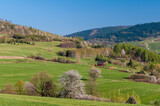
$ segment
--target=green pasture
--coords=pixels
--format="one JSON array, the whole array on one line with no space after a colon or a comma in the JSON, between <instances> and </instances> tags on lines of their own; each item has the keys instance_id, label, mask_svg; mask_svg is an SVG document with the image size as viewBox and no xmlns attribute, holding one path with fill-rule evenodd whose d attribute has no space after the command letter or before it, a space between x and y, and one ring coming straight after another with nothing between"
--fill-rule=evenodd
<instances>
[{"instance_id":1,"label":"green pasture","mask_svg":"<svg viewBox=\"0 0 160 106\"><path fill-rule=\"evenodd\" d=\"M50 74L57 85L58 85L58 77L68 70L77 70L83 76L82 80L86 83L88 76L88 72L91 68L90 66L95 63L94 59L90 58L92 59L81 59L81 63L77 64L66 64L43 61L40 61L28 59L19 59L21 60L13 59L0 59L0 88L3 89L7 83L10 83L14 85L20 80L27 81L29 81L34 74L39 72L44 71ZM130 81L127 77L131 74L129 73L120 72L117 70L130 70L127 68L118 66L110 64L107 64L107 66L112 67L117 67L111 70L108 70L108 68L100 68L102 71L102 77L97 80L98 82L98 91L99 89L101 97L109 98L111 93L112 94L120 89L122 94L130 94L134 92L140 96L141 102L143 104L148 104L152 101L160 99L160 85L154 84L143 83ZM82 105L90 105L94 106L99 105L120 106L127 106L127 104L118 104L112 103L96 102L88 101L74 100L51 98L34 97L14 95L2 95L1 93L0 98L0 103L8 105L13 104L17 106L24 104L28 105L32 104L36 106L47 105L55 105L57 106L65 104L68 105L75 105L76 103ZM16 45L4 44L0 44L0 56L29 56L32 54L36 55L40 53L46 58L50 59L56 56L58 57L57 52L65 49L58 47L58 46L60 42L36 42L36 46L23 44ZM129 69L137 72L139 70L134 69Z\"/></svg>"}]
</instances>

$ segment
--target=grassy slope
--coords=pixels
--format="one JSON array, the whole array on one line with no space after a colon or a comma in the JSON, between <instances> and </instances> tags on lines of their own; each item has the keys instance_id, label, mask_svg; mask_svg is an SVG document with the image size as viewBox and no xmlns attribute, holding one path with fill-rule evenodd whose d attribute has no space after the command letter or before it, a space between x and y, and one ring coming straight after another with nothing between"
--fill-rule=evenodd
<instances>
[{"instance_id":1,"label":"grassy slope","mask_svg":"<svg viewBox=\"0 0 160 106\"><path fill-rule=\"evenodd\" d=\"M86 81L88 74L88 70L90 69L90 65L86 63L88 63L93 64L92 60L81 60L87 64L64 64L48 62L37 61L19 60L12 60L0 59L0 86L2 89L5 85L5 84L9 82L15 84L18 80L29 81L31 77L33 74L41 71L45 71L52 75L53 79L57 82L58 76L62 74L62 73L72 69L78 70L83 77L83 80ZM102 92L101 96L104 97L109 97L109 93L113 94L113 93L119 89L120 89L122 93L127 94L125 93L130 93L134 91L140 96L142 103L146 103L145 104L149 103L149 102L160 98L160 85L143 83L129 81L128 79L125 79L131 74L119 72L116 70L123 69L125 68L116 66L118 68L116 69L109 70L105 69L102 69L102 78L98 79L99 87L101 92ZM48 43L42 42L44 43L36 43L36 46L22 44L20 45L16 45L0 44L0 55L6 55L21 56L26 55L28 56L34 53L39 54L37 53L42 53L43 56L47 58L52 58L53 56L57 56L56 52L60 50L62 50L62 48L57 48L59 47L55 46L59 44L59 42L52 42ZM52 52L47 52L47 51L49 47ZM108 64L110 66L114 66L109 64Z\"/></svg>"},{"instance_id":2,"label":"grassy slope","mask_svg":"<svg viewBox=\"0 0 160 106\"><path fill-rule=\"evenodd\" d=\"M131 105L127 104L115 103L102 102L90 101L82 100L66 99L52 98L40 97L28 96L12 95L7 95L1 94L0 97L0 101L1 105L6 106L6 105L8 106L12 105L13 106L64 106L65 103L65 106L145 106L143 105Z\"/></svg>"},{"instance_id":3,"label":"grassy slope","mask_svg":"<svg viewBox=\"0 0 160 106\"><path fill-rule=\"evenodd\" d=\"M33 54L34 55L38 55L40 53L46 58L53 58L53 56L57 56L57 54L56 53L61 50L65 50L62 48L58 47L58 46L60 42L37 42L35 45L35 46L24 44L15 45L7 44L0 44L0 55L3 56L29 56Z\"/></svg>"},{"instance_id":4,"label":"grassy slope","mask_svg":"<svg viewBox=\"0 0 160 106\"><path fill-rule=\"evenodd\" d=\"M160 53L160 39L158 38L150 38L152 39L148 39L143 41L129 42L131 43L128 43L136 46L139 46L145 48L147 47L145 46L147 42L148 45L148 48L153 51L159 53Z\"/></svg>"}]
</instances>

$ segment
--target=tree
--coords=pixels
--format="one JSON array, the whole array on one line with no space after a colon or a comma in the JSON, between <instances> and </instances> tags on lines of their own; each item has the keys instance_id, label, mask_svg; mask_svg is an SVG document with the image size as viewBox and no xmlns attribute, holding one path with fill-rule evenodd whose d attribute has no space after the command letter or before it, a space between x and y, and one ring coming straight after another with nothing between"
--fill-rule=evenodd
<instances>
[{"instance_id":1,"label":"tree","mask_svg":"<svg viewBox=\"0 0 160 106\"><path fill-rule=\"evenodd\" d=\"M109 53L108 49L106 49L105 54L105 56L109 56L110 53Z\"/></svg>"},{"instance_id":2,"label":"tree","mask_svg":"<svg viewBox=\"0 0 160 106\"><path fill-rule=\"evenodd\" d=\"M24 87L25 90L27 94L33 96L37 96L38 94L36 91L36 90L35 86L31 83L29 82L25 82Z\"/></svg>"},{"instance_id":3,"label":"tree","mask_svg":"<svg viewBox=\"0 0 160 106\"><path fill-rule=\"evenodd\" d=\"M32 77L31 82L34 86L32 87L35 87L31 89L34 89L39 95L43 96L47 96L52 97L56 96L55 89L56 91L56 85L54 84L52 79L50 75L45 72L41 72L36 74Z\"/></svg>"},{"instance_id":4,"label":"tree","mask_svg":"<svg viewBox=\"0 0 160 106\"><path fill-rule=\"evenodd\" d=\"M126 53L124 49L122 49L121 52L121 56L125 56Z\"/></svg>"},{"instance_id":5,"label":"tree","mask_svg":"<svg viewBox=\"0 0 160 106\"><path fill-rule=\"evenodd\" d=\"M143 62L147 62L148 60L148 51L146 50L144 50L143 54L142 52L142 57L141 57Z\"/></svg>"},{"instance_id":6,"label":"tree","mask_svg":"<svg viewBox=\"0 0 160 106\"><path fill-rule=\"evenodd\" d=\"M69 98L78 98L82 95L85 94L84 85L82 81L81 80L82 76L76 71L74 70L70 70L70 71L63 73L63 75L59 77L59 81L61 88L61 92L60 90L59 95L60 97Z\"/></svg>"},{"instance_id":7,"label":"tree","mask_svg":"<svg viewBox=\"0 0 160 106\"><path fill-rule=\"evenodd\" d=\"M94 67L90 70L89 71L89 78L93 80L94 81L96 81L96 79L101 77L101 70L97 68L94 68Z\"/></svg>"},{"instance_id":8,"label":"tree","mask_svg":"<svg viewBox=\"0 0 160 106\"><path fill-rule=\"evenodd\" d=\"M17 94L21 94L20 95L25 93L24 84L25 83L21 80L19 80L15 86L16 86L16 87Z\"/></svg>"},{"instance_id":9,"label":"tree","mask_svg":"<svg viewBox=\"0 0 160 106\"><path fill-rule=\"evenodd\" d=\"M95 96L97 92L97 90L96 92L97 84L96 79L101 77L101 70L100 70L97 68L92 68L89 72L88 81L87 79L86 88L89 95L94 95Z\"/></svg>"},{"instance_id":10,"label":"tree","mask_svg":"<svg viewBox=\"0 0 160 106\"><path fill-rule=\"evenodd\" d=\"M128 66L133 67L134 67L133 60L132 62L131 58L128 64Z\"/></svg>"},{"instance_id":11,"label":"tree","mask_svg":"<svg viewBox=\"0 0 160 106\"><path fill-rule=\"evenodd\" d=\"M114 47L114 52L118 55L120 55L121 49L121 44L116 44Z\"/></svg>"}]
</instances>

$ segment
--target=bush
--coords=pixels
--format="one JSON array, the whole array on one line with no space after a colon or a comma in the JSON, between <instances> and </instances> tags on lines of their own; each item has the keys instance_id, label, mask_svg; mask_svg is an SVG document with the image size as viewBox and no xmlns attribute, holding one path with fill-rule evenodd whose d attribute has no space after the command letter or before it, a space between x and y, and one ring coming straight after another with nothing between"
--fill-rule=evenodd
<instances>
[{"instance_id":1,"label":"bush","mask_svg":"<svg viewBox=\"0 0 160 106\"><path fill-rule=\"evenodd\" d=\"M39 95L44 96L55 97L56 95L55 91L56 87L56 85L54 84L52 79L50 75L45 72L41 72L36 74L32 77L31 82L34 86L36 91Z\"/></svg>"},{"instance_id":2,"label":"bush","mask_svg":"<svg viewBox=\"0 0 160 106\"><path fill-rule=\"evenodd\" d=\"M114 102L109 99L103 98L102 98L90 95L81 95L81 96L74 98L76 99L85 100L98 101L110 102Z\"/></svg>"},{"instance_id":3,"label":"bush","mask_svg":"<svg viewBox=\"0 0 160 106\"><path fill-rule=\"evenodd\" d=\"M25 89L27 94L31 96L38 96L39 95L36 90L35 86L31 83L29 82L25 82L24 89Z\"/></svg>"},{"instance_id":4,"label":"bush","mask_svg":"<svg viewBox=\"0 0 160 106\"><path fill-rule=\"evenodd\" d=\"M60 90L59 95L60 97L69 98L78 98L82 95L85 94L84 87L84 85L82 81L80 80L82 77L78 72L74 70L70 70L70 71L63 73L63 75L59 77L59 81L61 88L61 92Z\"/></svg>"},{"instance_id":5,"label":"bush","mask_svg":"<svg viewBox=\"0 0 160 106\"><path fill-rule=\"evenodd\" d=\"M45 60L45 59L39 52L38 56L32 55L31 54L30 58L40 60Z\"/></svg>"},{"instance_id":6,"label":"bush","mask_svg":"<svg viewBox=\"0 0 160 106\"><path fill-rule=\"evenodd\" d=\"M61 56L66 56L66 51L60 51L57 53Z\"/></svg>"},{"instance_id":7,"label":"bush","mask_svg":"<svg viewBox=\"0 0 160 106\"><path fill-rule=\"evenodd\" d=\"M60 43L60 47L65 48L76 48L76 43L74 42L68 41L66 42Z\"/></svg>"},{"instance_id":8,"label":"bush","mask_svg":"<svg viewBox=\"0 0 160 106\"><path fill-rule=\"evenodd\" d=\"M2 91L2 93L9 94L17 94L16 91L15 87L11 84L7 84L6 86Z\"/></svg>"},{"instance_id":9,"label":"bush","mask_svg":"<svg viewBox=\"0 0 160 106\"><path fill-rule=\"evenodd\" d=\"M55 57L55 58L50 61L52 61L62 63L76 63L73 61L69 60L69 58L61 57L56 58L58 57Z\"/></svg>"},{"instance_id":10,"label":"bush","mask_svg":"<svg viewBox=\"0 0 160 106\"><path fill-rule=\"evenodd\" d=\"M149 82L149 76L142 74L133 74L129 76L129 79L132 79L138 82Z\"/></svg>"},{"instance_id":11,"label":"bush","mask_svg":"<svg viewBox=\"0 0 160 106\"><path fill-rule=\"evenodd\" d=\"M97 58L96 56L95 61L101 61L106 62L106 58L101 54L102 55L97 55Z\"/></svg>"}]
</instances>

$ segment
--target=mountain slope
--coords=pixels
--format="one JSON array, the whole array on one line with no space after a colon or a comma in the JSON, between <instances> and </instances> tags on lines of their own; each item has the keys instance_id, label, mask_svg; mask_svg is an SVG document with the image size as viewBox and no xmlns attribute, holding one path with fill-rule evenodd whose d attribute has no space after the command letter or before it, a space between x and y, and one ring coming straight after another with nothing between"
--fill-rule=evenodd
<instances>
[{"instance_id":1,"label":"mountain slope","mask_svg":"<svg viewBox=\"0 0 160 106\"><path fill-rule=\"evenodd\" d=\"M97 36L99 36L112 33L125 29L129 28L131 26L117 26L115 27L107 27L99 28L88 30L83 31L75 33L68 35L65 36L70 37L81 37L85 39L86 40L94 38Z\"/></svg>"},{"instance_id":2,"label":"mountain slope","mask_svg":"<svg viewBox=\"0 0 160 106\"><path fill-rule=\"evenodd\" d=\"M134 26L116 27L106 27L104 30L103 27L100 31L100 29L97 29L97 31L91 30L86 31L89 33L84 33L85 31L75 33L70 35L70 36L74 37L73 36L83 37L86 40L94 42L92 41L100 41L117 42L123 42L138 41L145 40L143 39L150 37L154 37L152 38L160 36L160 22L154 22L152 23L138 24ZM92 36L88 35L90 34L92 35L91 32L94 33L96 33ZM102 33L97 33L97 32L101 32Z\"/></svg>"},{"instance_id":3,"label":"mountain slope","mask_svg":"<svg viewBox=\"0 0 160 106\"><path fill-rule=\"evenodd\" d=\"M48 32L46 32L30 27L23 26L19 25L13 24L12 23L8 21L0 20L0 34L3 35L12 35L16 34L29 35L37 35L48 36L55 35Z\"/></svg>"}]
</instances>

